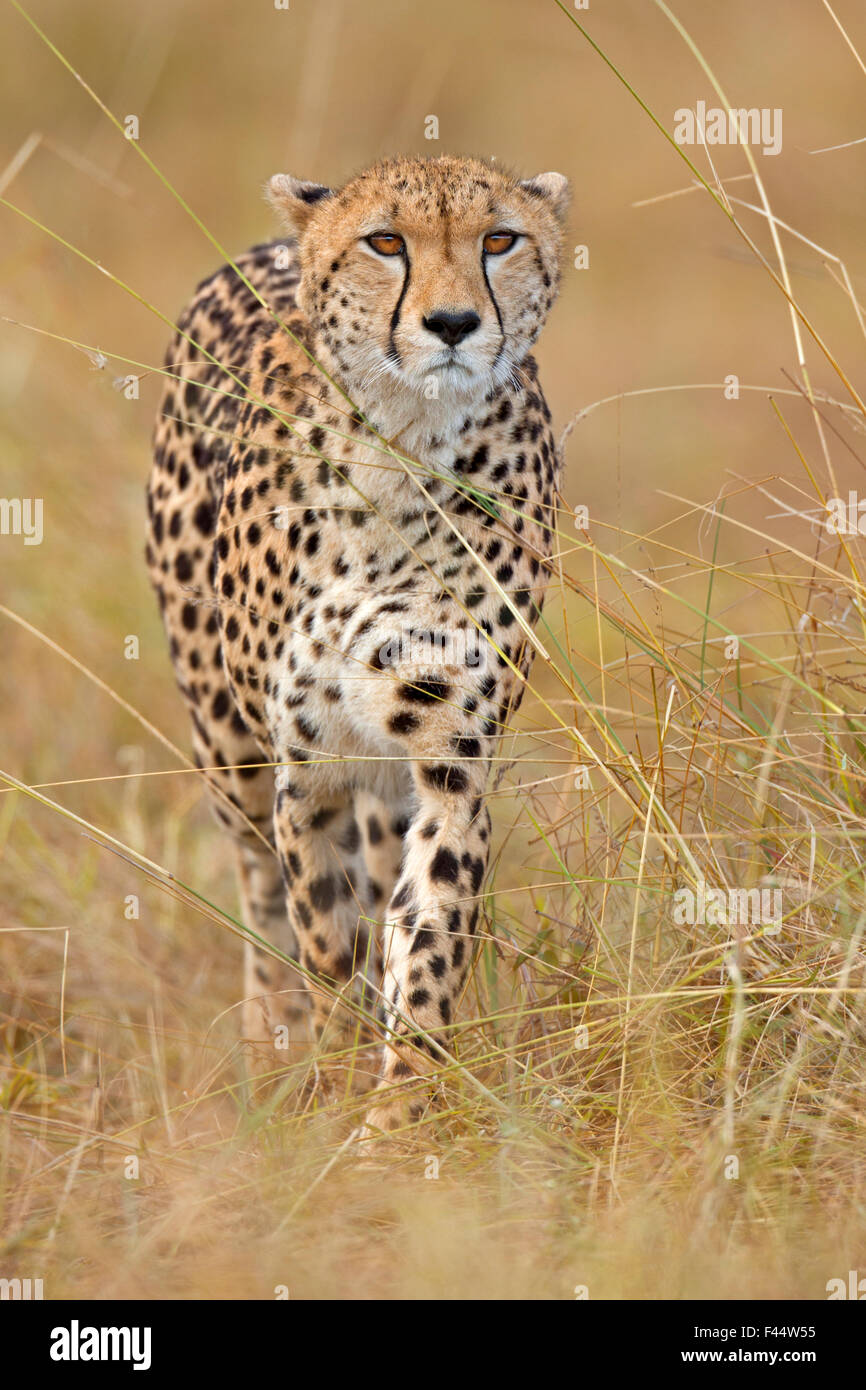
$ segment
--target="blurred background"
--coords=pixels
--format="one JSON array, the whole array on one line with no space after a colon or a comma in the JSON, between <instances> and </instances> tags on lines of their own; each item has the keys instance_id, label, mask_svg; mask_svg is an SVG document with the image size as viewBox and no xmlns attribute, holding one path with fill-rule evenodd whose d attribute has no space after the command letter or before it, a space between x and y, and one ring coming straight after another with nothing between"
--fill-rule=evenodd
<instances>
[{"instance_id":1,"label":"blurred background","mask_svg":"<svg viewBox=\"0 0 866 1390\"><path fill-rule=\"evenodd\" d=\"M558 429L597 400L682 383L720 383L733 372L743 385L792 389L781 369L797 370L789 314L785 301L704 191L637 208L634 204L690 186L689 170L554 2L445 0L431 9L385 0L372 12L342 0L292 0L287 12L266 1L163 0L124 9L94 0L70 6L33 0L32 17L117 117L137 116L143 147L224 247L234 254L277 231L260 189L275 170L335 184L382 154L481 153L528 174L553 167L568 175L575 191L567 247L587 246L589 269L566 268L562 293L539 347L543 379ZM147 364L159 365L169 331L154 314L11 209L2 207L1 312L19 323L0 322L3 494L44 497L46 535L41 548L2 543L2 580L7 603L96 664L105 678L144 701L161 726L183 734L141 564L142 498L159 379L145 375L137 402L128 400L111 383L131 368L111 359L101 371L78 349L32 330L54 334ZM37 132L43 139L4 191L6 199L106 268L171 319L220 257L159 181L12 6L3 9L2 165ZM820 0L732 0L724 6L691 0L679 15L709 59L733 106L782 108L784 144L778 157L755 155L776 215L847 264L858 284L866 144L815 156L810 151L862 137L865 77ZM716 389L609 400L581 422L568 439L565 495L604 526L646 532L676 514L661 488L708 503L734 474L752 478L783 471L780 427L762 392L743 391L735 404ZM670 131L677 108L717 102L707 79L665 16L646 0L613 0L576 14ZM7 709L15 708L15 764L24 777L53 775L61 762L92 768L91 691L52 663L48 669L64 681L65 714L52 718L43 701L16 701L20 672L40 659L32 642L5 628ZM816 252L786 237L793 291L855 374L863 369L866 347L849 304ZM748 172L741 150L715 146L712 159L723 179ZM839 0L838 15L862 50L866 36L858 5ZM139 664L124 662L118 632L147 634ZM808 342L813 385L836 387L821 354ZM738 210L763 251L773 256L763 218ZM756 202L750 179L729 185L730 194ZM425 140L425 118L438 116L439 141ZM786 406L794 429L807 413L793 401ZM711 174L704 151L690 150L702 173Z\"/></svg>"},{"instance_id":2,"label":"blurred background","mask_svg":"<svg viewBox=\"0 0 866 1390\"><path fill-rule=\"evenodd\" d=\"M558 433L589 407L567 438L564 494L570 506L588 506L595 542L639 568L650 560L643 538L655 534L689 554L708 552L700 517L666 493L708 505L740 479L797 478L784 496L796 507L805 475L766 397L776 395L812 466L822 465L808 410L783 372L799 376L789 311L782 295L638 104L552 0L441 0L435 5L297 0L281 11L269 0L151 0L145 5L27 0L32 18L117 118L137 117L141 146L220 243L233 254L277 232L261 188L277 170L336 185L381 155L461 153L491 157L525 175L556 168L574 186L563 289L537 353ZM186 212L11 4L0 13L4 74L0 99L0 188L14 209L0 205L0 495L45 499L42 545L0 536L0 602L93 672L185 751L189 736L143 564L144 492L160 362L170 330L147 305L172 318L220 258ZM166 1074L181 1090L205 1065L188 1047L237 996L238 944L181 908L54 813L0 793L0 926L5 927L6 1018L53 1030L61 978L66 981L68 1058L52 1039L41 1076L66 1074L70 1111L93 1080L100 1050L117 1061L111 1104L155 1113ZM840 282L839 257L862 297L865 143L813 154L866 136L866 77L822 0L680 0L677 11L735 107L782 108L783 148L776 158L754 153L775 214L816 245L783 236L794 294L856 380L863 380L866 344ZM178 766L168 752L56 650L0 613L0 764L230 907L235 889L195 784L188 776L128 777ZM695 57L663 13L648 0L596 1L574 14L670 131L678 108L721 104ZM730 195L757 202L742 150L715 145L712 160ZM861 54L866 50L866 16L857 0L837 0L833 8ZM812 386L839 399L840 382L805 332ZM846 445L834 451L840 487L860 484L863 466ZM719 562L730 564L761 545L725 530ZM765 220L738 207L752 237L775 265ZM570 642L593 646L595 616L574 612ZM774 506L751 493L741 515L758 527ZM718 600L733 612L743 596L721 576ZM141 372L139 399L128 399L115 381ZM128 893L141 895L140 919L123 917ZM124 282L136 299L73 251L74 247ZM686 150L704 175L713 178L705 150ZM739 377L740 399L726 400L721 383ZM139 660L124 659L127 636L139 638ZM575 247L588 248L588 268L573 268ZM438 141L424 138L429 116L438 118ZM45 1106L54 1094L45 1081L33 1084ZM74 944L63 976L64 930Z\"/></svg>"}]
</instances>

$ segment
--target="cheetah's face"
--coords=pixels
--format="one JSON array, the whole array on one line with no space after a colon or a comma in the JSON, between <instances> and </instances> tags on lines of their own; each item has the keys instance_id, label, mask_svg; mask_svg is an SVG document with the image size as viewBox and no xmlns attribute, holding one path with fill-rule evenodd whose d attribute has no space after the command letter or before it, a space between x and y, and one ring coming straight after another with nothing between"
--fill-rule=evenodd
<instances>
[{"instance_id":1,"label":"cheetah's face","mask_svg":"<svg viewBox=\"0 0 866 1390\"><path fill-rule=\"evenodd\" d=\"M320 343L337 367L350 394L401 390L446 404L479 398L511 377L537 337L558 290L562 217L568 200L564 176L550 173L522 182L477 159L394 159L376 166L335 191L278 174L269 184L269 195L299 239L302 270L300 301Z\"/></svg>"}]
</instances>

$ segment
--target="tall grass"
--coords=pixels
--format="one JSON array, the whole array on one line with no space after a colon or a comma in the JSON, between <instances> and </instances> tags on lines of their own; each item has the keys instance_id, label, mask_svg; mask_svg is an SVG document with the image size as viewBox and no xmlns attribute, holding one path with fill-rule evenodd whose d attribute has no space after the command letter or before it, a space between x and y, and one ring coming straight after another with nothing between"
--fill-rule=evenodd
<instances>
[{"instance_id":1,"label":"tall grass","mask_svg":"<svg viewBox=\"0 0 866 1390\"><path fill-rule=\"evenodd\" d=\"M54 477L71 524L44 564L18 571L4 615L5 693L17 695L0 809L3 989L0 1073L0 1274L43 1277L47 1296L294 1296L573 1297L823 1297L826 1281L862 1264L866 1231L863 796L866 678L862 537L829 531L827 503L859 482L866 420L857 386L863 315L845 262L822 250L823 233L778 222L753 159L753 194L740 201L700 161L706 150L689 155L699 188L678 204L682 236L701 197L750 249L791 324L786 374L775 389L744 380L726 409L771 413L775 443L761 460L731 455L715 474L694 466L694 487L660 478L661 510L641 529L592 501L583 477L568 476L556 519L555 566L529 690L500 747L489 796L495 833L479 949L434 1107L373 1163L359 1166L350 1143L372 1054L326 1057L250 1080L239 1036L236 894L204 805L200 776L187 765L161 640L140 573L126 560L140 520L136 492L125 495L77 589L76 622L61 610L62 585L89 530L64 470ZM713 893L765 893L775 912L762 921L681 920L683 903ZM799 302L787 259L792 247L839 287L838 312L825 324ZM657 424L672 421L685 401L725 399L725 382L676 382L632 402ZM563 442L574 459L591 424L629 395L612 389L598 403L571 401ZM131 683L116 654L124 632L139 633L147 676ZM70 350L97 347L59 321L46 328ZM81 388L63 378L33 387L51 400ZM29 213L28 236L44 247L44 221ZM26 439L13 466L26 496ZM112 422L103 428L106 450L126 439ZM694 58L716 82L700 48L683 34Z\"/></svg>"}]
</instances>

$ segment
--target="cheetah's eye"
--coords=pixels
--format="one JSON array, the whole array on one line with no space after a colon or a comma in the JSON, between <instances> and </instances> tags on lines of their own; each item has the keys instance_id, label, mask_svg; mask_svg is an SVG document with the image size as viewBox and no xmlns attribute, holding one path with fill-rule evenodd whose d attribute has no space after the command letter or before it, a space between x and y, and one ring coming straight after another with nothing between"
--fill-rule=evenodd
<instances>
[{"instance_id":1,"label":"cheetah's eye","mask_svg":"<svg viewBox=\"0 0 866 1390\"><path fill-rule=\"evenodd\" d=\"M483 238L483 248L486 253L496 255L502 254L510 249L515 243L517 239L516 234L502 231L488 234Z\"/></svg>"},{"instance_id":2,"label":"cheetah's eye","mask_svg":"<svg viewBox=\"0 0 866 1390\"><path fill-rule=\"evenodd\" d=\"M388 233L378 233L370 235L367 239L369 245L379 254L385 256L394 256L402 253L405 247L405 243L402 237L396 234Z\"/></svg>"}]
</instances>

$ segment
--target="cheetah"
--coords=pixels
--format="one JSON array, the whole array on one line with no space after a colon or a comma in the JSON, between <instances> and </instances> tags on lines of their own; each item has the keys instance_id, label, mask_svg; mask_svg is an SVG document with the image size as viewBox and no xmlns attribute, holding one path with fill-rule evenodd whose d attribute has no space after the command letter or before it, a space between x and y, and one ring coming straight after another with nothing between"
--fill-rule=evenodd
<instances>
[{"instance_id":1,"label":"cheetah","mask_svg":"<svg viewBox=\"0 0 866 1390\"><path fill-rule=\"evenodd\" d=\"M384 1041L363 1135L372 1138L417 1120L433 1072L444 1063L472 958L490 844L491 819L484 800L491 761L516 709L538 639L536 629L550 568L560 464L532 349L558 292L569 186L560 173L521 178L479 159L399 157L378 163L336 189L278 174L267 184L267 197L286 231L281 240L257 246L200 284L167 351L149 491L147 557L178 682L190 714L196 761L210 784L215 812L235 842L245 927L243 1037L258 1047L280 1044L300 1056L323 1036L343 1044L362 1019Z\"/></svg>"}]
</instances>

